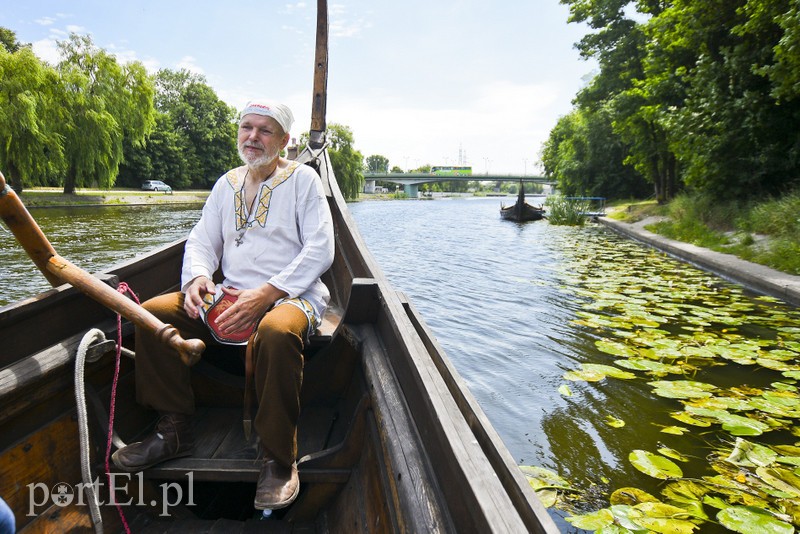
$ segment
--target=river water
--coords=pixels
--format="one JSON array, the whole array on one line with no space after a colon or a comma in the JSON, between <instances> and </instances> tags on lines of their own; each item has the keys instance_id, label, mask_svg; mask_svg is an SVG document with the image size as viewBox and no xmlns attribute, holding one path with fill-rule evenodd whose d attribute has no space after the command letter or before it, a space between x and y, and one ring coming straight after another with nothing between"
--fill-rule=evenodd
<instances>
[{"instance_id":1,"label":"river water","mask_svg":"<svg viewBox=\"0 0 800 534\"><path fill-rule=\"evenodd\" d=\"M639 369L623 379L572 374L584 365L621 365L623 345L683 368L669 378L709 382L725 387L767 388L782 376L778 365L755 365L739 356L736 363L712 361L704 352L720 345L751 347L762 356L778 344L784 360L800 361L800 313L785 304L753 295L746 290L621 237L595 223L580 227L551 226L547 221L520 223L499 220L499 198L465 198L448 200L359 202L349 206L369 247L395 288L406 293L422 314L519 465L540 466L557 472L580 493L579 511L601 508L613 490L631 485L657 495L661 482L635 469L629 460L629 452L667 447L685 454L684 474L698 478L712 473L705 459L714 448L733 439L708 428L679 435L672 432L680 402L655 393L649 383L666 375ZM32 211L60 254L92 273L185 235L199 216L198 207L156 207L44 209ZM0 249L0 298L28 296L48 287L8 236ZM550 509L562 530L573 529L562 518L566 513ZM789 439L773 431L773 442Z\"/></svg>"}]
</instances>

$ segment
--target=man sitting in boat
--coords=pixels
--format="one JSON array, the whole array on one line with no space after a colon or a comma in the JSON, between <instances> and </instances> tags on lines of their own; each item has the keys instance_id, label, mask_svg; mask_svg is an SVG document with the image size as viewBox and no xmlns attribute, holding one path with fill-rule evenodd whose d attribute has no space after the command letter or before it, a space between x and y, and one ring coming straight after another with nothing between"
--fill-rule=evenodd
<instances>
[{"instance_id":1,"label":"man sitting in boat","mask_svg":"<svg viewBox=\"0 0 800 534\"><path fill-rule=\"evenodd\" d=\"M252 101L241 111L238 132L238 150L244 165L228 172L217 181L204 206L201 218L188 237L183 260L181 292L158 296L144 303L144 307L166 323L175 326L184 338L196 337L208 343L245 343L252 357L257 409L252 423L264 453L254 504L257 509L275 509L287 506L298 496L299 482L296 464L299 397L302 379L304 342L323 317L330 295L320 276L330 267L334 255L333 224L320 179L312 168L280 157L281 150L288 144L293 116L288 106L268 101ZM150 437L114 452L113 461L118 468L128 472L140 471L165 460L192 455L193 439L189 418L195 410L189 370L175 351L158 341L153 333L136 328L136 387L138 403L160 412L158 423ZM220 266L226 279L216 287L211 279Z\"/></svg>"}]
</instances>

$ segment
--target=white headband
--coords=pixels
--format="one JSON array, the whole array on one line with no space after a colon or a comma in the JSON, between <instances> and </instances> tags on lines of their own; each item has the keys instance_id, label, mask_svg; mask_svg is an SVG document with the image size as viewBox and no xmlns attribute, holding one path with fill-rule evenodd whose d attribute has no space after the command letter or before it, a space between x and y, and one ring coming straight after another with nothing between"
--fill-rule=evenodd
<instances>
[{"instance_id":1,"label":"white headband","mask_svg":"<svg viewBox=\"0 0 800 534\"><path fill-rule=\"evenodd\" d=\"M289 133L294 120L291 110L285 105L275 102L267 100L251 100L246 105L240 114L240 122L245 115L252 114L256 114L270 117L277 121L284 131L284 133Z\"/></svg>"}]
</instances>

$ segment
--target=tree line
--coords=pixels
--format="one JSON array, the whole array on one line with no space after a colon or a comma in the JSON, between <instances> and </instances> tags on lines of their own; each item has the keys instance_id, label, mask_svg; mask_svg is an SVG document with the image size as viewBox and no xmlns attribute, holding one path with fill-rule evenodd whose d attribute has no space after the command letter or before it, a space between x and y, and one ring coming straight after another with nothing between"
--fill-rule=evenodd
<instances>
[{"instance_id":1,"label":"tree line","mask_svg":"<svg viewBox=\"0 0 800 534\"><path fill-rule=\"evenodd\" d=\"M556 179L561 191L569 195L596 195L617 198L654 196L661 203L686 190L730 200L781 195L800 187L800 8L800 4L791 0L559 0L570 9L569 23L585 23L592 31L575 44L582 57L596 59L600 71L574 98L572 111L558 120L539 154L546 174Z\"/></svg>"},{"instance_id":2,"label":"tree line","mask_svg":"<svg viewBox=\"0 0 800 534\"><path fill-rule=\"evenodd\" d=\"M0 27L0 166L9 184L20 194L25 188L40 186L62 187L66 194L74 193L77 187L139 187L143 180L162 180L177 189L209 189L223 172L241 164L236 148L237 110L220 100L203 76L183 70L162 69L150 76L139 61L122 64L111 54L94 45L90 37L73 34L66 40L58 42L61 59L55 66L38 59L29 45L21 44L12 30ZM363 156L355 149L352 131L346 126L331 123L329 127L330 156L341 188L348 198L356 197L363 180Z\"/></svg>"}]
</instances>

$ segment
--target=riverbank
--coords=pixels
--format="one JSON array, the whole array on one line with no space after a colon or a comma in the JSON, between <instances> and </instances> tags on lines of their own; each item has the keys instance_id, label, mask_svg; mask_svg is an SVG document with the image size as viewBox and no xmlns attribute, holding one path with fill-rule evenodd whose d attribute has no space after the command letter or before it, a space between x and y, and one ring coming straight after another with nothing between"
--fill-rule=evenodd
<instances>
[{"instance_id":1,"label":"riverbank","mask_svg":"<svg viewBox=\"0 0 800 534\"><path fill-rule=\"evenodd\" d=\"M800 306L800 276L791 275L771 268L744 260L733 255L718 252L661 236L645 229L649 225L658 221L660 217L650 217L634 222L628 222L601 216L600 223L624 235L663 251L670 255L762 293L777 297L795 306Z\"/></svg>"},{"instance_id":2,"label":"riverbank","mask_svg":"<svg viewBox=\"0 0 800 534\"><path fill-rule=\"evenodd\" d=\"M109 190L84 188L77 189L75 194L65 195L61 188L32 188L25 191L19 196L26 207L85 206L174 204L202 204L206 199L210 191L202 190L174 191L170 193L132 189L113 189Z\"/></svg>"}]
</instances>

